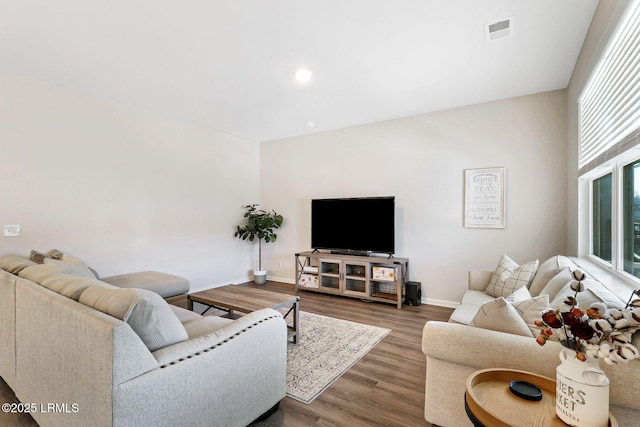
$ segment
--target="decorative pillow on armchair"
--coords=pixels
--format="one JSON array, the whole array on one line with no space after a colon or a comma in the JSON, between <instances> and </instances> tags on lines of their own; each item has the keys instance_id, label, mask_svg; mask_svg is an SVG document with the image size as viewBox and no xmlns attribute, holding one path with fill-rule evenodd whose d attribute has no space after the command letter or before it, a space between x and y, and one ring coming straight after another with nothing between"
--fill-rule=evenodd
<instances>
[{"instance_id":1,"label":"decorative pillow on armchair","mask_svg":"<svg viewBox=\"0 0 640 427\"><path fill-rule=\"evenodd\" d=\"M508 297L516 290L522 287L528 287L536 274L539 262L538 260L532 261L520 266L514 261L506 255L503 255L496 269L492 275L490 282L485 292L490 295L496 297Z\"/></svg>"}]
</instances>

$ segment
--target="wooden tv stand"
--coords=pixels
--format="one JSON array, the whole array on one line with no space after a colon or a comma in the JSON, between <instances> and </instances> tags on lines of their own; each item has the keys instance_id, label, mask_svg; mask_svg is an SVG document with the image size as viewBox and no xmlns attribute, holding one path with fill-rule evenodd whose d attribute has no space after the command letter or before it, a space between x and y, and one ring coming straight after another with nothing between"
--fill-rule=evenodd
<instances>
[{"instance_id":1,"label":"wooden tv stand","mask_svg":"<svg viewBox=\"0 0 640 427\"><path fill-rule=\"evenodd\" d=\"M295 253L296 261L296 292L300 289L317 292L328 293L368 300L394 304L401 310L404 296L404 285L408 279L408 259L390 257L344 255L315 251Z\"/></svg>"}]
</instances>

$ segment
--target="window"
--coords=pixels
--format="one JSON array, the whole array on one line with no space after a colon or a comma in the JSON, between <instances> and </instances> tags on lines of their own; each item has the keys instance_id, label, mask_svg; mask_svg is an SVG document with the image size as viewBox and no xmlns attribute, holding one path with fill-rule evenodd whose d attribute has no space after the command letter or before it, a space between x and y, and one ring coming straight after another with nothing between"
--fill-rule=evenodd
<instances>
[{"instance_id":1,"label":"window","mask_svg":"<svg viewBox=\"0 0 640 427\"><path fill-rule=\"evenodd\" d=\"M633 0L629 5L624 16L588 80L578 102L579 112L579 175L590 195L589 202L582 205L582 209L589 209L590 226L582 228L589 233L589 254L619 272L640 281L640 0Z\"/></svg>"},{"instance_id":2,"label":"window","mask_svg":"<svg viewBox=\"0 0 640 427\"><path fill-rule=\"evenodd\" d=\"M592 213L592 251L594 255L605 261L612 262L612 174L610 173L593 181L592 190L593 194Z\"/></svg>"},{"instance_id":3,"label":"window","mask_svg":"<svg viewBox=\"0 0 640 427\"><path fill-rule=\"evenodd\" d=\"M636 277L640 277L640 161L635 162L624 166L623 171L623 255L623 270L629 273Z\"/></svg>"}]
</instances>

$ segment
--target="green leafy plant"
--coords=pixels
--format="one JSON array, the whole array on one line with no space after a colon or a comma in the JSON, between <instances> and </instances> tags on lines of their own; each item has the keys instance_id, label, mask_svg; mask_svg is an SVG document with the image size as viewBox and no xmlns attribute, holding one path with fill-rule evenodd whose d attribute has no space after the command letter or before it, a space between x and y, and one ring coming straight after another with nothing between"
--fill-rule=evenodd
<instances>
[{"instance_id":1,"label":"green leafy plant","mask_svg":"<svg viewBox=\"0 0 640 427\"><path fill-rule=\"evenodd\" d=\"M237 225L236 228L235 236L243 240L248 240L252 242L257 238L259 245L259 270L262 270L261 257L262 253L261 246L262 240L266 243L275 242L277 238L275 230L281 227L283 222L283 216L274 211L268 212L258 209L258 204L253 204L244 206L245 212L243 216L246 221L244 225Z\"/></svg>"}]
</instances>

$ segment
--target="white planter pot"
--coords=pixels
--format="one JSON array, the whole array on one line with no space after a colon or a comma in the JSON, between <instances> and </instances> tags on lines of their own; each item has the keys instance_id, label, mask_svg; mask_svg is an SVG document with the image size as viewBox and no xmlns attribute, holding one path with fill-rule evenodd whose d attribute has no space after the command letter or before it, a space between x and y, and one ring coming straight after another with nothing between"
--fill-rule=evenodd
<instances>
[{"instance_id":1,"label":"white planter pot","mask_svg":"<svg viewBox=\"0 0 640 427\"><path fill-rule=\"evenodd\" d=\"M265 284L266 280L267 272L266 270L254 270L253 273L254 279L254 283L260 285Z\"/></svg>"}]
</instances>

